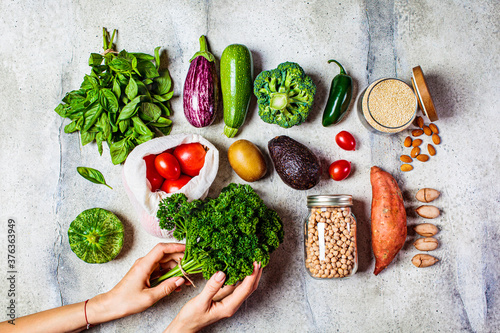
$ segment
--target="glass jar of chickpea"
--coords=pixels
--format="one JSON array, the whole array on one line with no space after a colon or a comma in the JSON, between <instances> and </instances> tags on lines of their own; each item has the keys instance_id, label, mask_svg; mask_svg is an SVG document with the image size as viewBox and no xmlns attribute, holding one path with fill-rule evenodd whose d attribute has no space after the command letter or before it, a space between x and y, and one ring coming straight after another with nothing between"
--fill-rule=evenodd
<instances>
[{"instance_id":1,"label":"glass jar of chickpea","mask_svg":"<svg viewBox=\"0 0 500 333\"><path fill-rule=\"evenodd\" d=\"M356 230L356 219L351 210L352 204L352 195L314 195L307 197L307 204L309 212L305 222L305 232L304 236L305 254L305 265L307 270L312 277L320 279L339 278L351 277L357 270L358 262Z\"/></svg>"}]
</instances>

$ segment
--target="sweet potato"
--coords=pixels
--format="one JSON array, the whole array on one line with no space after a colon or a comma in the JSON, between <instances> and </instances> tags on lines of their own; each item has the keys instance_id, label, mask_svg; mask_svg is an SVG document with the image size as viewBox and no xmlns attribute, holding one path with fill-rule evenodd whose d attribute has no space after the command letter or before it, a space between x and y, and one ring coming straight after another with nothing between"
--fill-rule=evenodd
<instances>
[{"instance_id":1,"label":"sweet potato","mask_svg":"<svg viewBox=\"0 0 500 333\"><path fill-rule=\"evenodd\" d=\"M394 178L388 173L375 166L371 168L370 178L372 187L371 229L372 235L372 247L376 261L374 274L377 275L388 266L403 246L405 242L407 234L407 219L402 194Z\"/></svg>"}]
</instances>

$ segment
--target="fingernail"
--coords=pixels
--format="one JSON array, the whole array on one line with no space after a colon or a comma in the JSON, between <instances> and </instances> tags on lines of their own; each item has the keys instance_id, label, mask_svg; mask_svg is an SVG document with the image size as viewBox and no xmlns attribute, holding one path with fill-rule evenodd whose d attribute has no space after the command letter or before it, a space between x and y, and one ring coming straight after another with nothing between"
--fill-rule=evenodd
<instances>
[{"instance_id":1,"label":"fingernail","mask_svg":"<svg viewBox=\"0 0 500 333\"><path fill-rule=\"evenodd\" d=\"M225 278L225 276L224 272L220 271L216 273L215 280L218 282L223 282Z\"/></svg>"},{"instance_id":2,"label":"fingernail","mask_svg":"<svg viewBox=\"0 0 500 333\"><path fill-rule=\"evenodd\" d=\"M183 278L181 278L179 279L175 282L176 287L177 286L178 287L182 285L185 281L185 279Z\"/></svg>"},{"instance_id":3,"label":"fingernail","mask_svg":"<svg viewBox=\"0 0 500 333\"><path fill-rule=\"evenodd\" d=\"M258 265L259 270L262 266L262 264L260 261L258 264Z\"/></svg>"}]
</instances>

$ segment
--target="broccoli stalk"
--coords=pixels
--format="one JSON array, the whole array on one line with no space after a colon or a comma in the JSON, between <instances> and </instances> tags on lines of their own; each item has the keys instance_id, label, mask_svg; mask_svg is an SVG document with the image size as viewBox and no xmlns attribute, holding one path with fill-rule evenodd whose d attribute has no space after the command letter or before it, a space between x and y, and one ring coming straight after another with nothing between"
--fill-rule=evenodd
<instances>
[{"instance_id":1,"label":"broccoli stalk","mask_svg":"<svg viewBox=\"0 0 500 333\"><path fill-rule=\"evenodd\" d=\"M282 127L287 128L300 124L306 120L313 102L314 96L316 91L316 87L311 78L305 74L303 70L298 64L290 62L286 62L279 65L277 69L261 72L257 77L254 83L254 93L258 99L259 111L259 115L265 122L277 124Z\"/></svg>"},{"instance_id":2,"label":"broccoli stalk","mask_svg":"<svg viewBox=\"0 0 500 333\"><path fill-rule=\"evenodd\" d=\"M220 192L219 197L205 201L197 200L189 202L184 194L175 194L162 200L159 205L158 216L161 228L171 230L175 228L174 237L178 240L186 239L186 248L184 256L180 264L156 280L152 281L153 286L168 278L176 276L184 276L182 270L187 274L202 273L204 278L209 279L216 271L224 271L226 275L225 284L231 285L252 274L254 262L260 262L264 268L269 262L269 256L283 241L284 234L281 220L276 212L268 208L261 199L249 185L230 184Z\"/></svg>"}]
</instances>

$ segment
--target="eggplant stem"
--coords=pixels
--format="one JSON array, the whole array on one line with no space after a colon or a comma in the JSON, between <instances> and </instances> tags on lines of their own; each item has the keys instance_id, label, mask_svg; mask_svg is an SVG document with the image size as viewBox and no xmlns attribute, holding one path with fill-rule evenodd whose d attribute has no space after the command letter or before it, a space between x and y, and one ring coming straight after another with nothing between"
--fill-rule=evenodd
<instances>
[{"instance_id":1,"label":"eggplant stem","mask_svg":"<svg viewBox=\"0 0 500 333\"><path fill-rule=\"evenodd\" d=\"M190 62L199 56L201 56L205 58L210 62L214 62L215 60L215 58L212 53L211 54L208 50L206 39L207 38L203 35L199 38L200 44L200 51L196 52L192 58L191 57Z\"/></svg>"}]
</instances>

